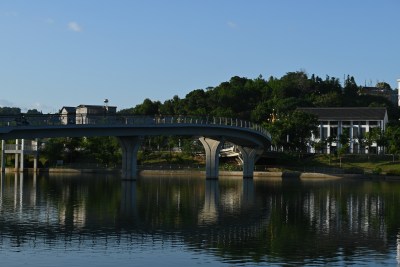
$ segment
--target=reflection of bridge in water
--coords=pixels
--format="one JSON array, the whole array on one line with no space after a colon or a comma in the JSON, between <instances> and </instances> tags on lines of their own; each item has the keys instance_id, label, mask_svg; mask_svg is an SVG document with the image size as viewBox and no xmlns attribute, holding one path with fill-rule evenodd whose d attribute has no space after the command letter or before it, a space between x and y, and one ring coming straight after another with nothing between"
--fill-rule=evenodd
<instances>
[{"instance_id":1,"label":"reflection of bridge in water","mask_svg":"<svg viewBox=\"0 0 400 267\"><path fill-rule=\"evenodd\" d=\"M22 173L1 178L0 203L0 240L4 245L8 242L17 243L23 248L25 242L51 243L58 242L97 242L103 246L108 246L99 240L107 239L109 244L113 240L140 240L144 238L163 240L180 240L197 249L218 248L219 255L241 255L245 246L247 255L258 257L273 254L289 259L297 255L308 255L328 257L339 248L349 253L358 247L365 247L374 251L385 252L390 241L396 242L396 232L391 238L389 231L398 229L399 223L390 210L398 210L400 195L388 192L389 198L368 191L368 185L364 190L347 193L344 185L314 184L306 188L302 183L270 182L249 179L235 180L223 184L223 180L202 180L159 178L141 178L136 181L121 181L112 185L106 178L94 187L91 179L84 183L77 182L85 177L28 177ZM305 187L285 197L295 187Z\"/></svg>"},{"instance_id":2,"label":"reflection of bridge in water","mask_svg":"<svg viewBox=\"0 0 400 267\"><path fill-rule=\"evenodd\" d=\"M122 148L122 172L125 177L131 178L136 176L137 168L137 152L140 146L143 136L156 136L160 135L169 136L177 135L182 136L194 136L198 138L204 147L206 156L206 178L218 178L219 157L220 151L226 141L233 143L240 152L243 163L243 177L252 177L255 163L260 154L270 146L271 138L268 132L258 125L249 122L236 119L207 117L171 116L167 117L131 116L91 116L82 120L77 120L83 123L64 124L65 118L58 114L24 116L24 124L16 123L15 116L6 116L0 117L0 139L4 140L11 139L28 139L58 137L105 136L116 136ZM3 140L2 145L2 170L4 170L4 157L5 145ZM23 156L20 163L23 164Z\"/></svg>"}]
</instances>

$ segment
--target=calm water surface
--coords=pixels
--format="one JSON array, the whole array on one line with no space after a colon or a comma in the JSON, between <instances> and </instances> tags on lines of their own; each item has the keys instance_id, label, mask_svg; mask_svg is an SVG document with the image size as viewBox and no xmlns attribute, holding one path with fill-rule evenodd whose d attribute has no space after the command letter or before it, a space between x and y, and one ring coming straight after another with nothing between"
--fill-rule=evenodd
<instances>
[{"instance_id":1,"label":"calm water surface","mask_svg":"<svg viewBox=\"0 0 400 267\"><path fill-rule=\"evenodd\" d=\"M400 266L400 182L359 180L311 181L264 179L221 178L217 181L210 181L197 177L141 177L136 181L121 181L119 176L93 175L3 175L1 179L0 202L0 248L1 266L200 266L316 266L320 265L337 266Z\"/></svg>"}]
</instances>

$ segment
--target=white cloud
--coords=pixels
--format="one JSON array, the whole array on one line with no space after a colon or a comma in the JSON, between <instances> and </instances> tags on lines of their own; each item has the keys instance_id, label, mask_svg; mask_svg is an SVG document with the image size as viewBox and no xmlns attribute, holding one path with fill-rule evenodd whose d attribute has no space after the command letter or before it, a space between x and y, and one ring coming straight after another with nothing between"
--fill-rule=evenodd
<instances>
[{"instance_id":1,"label":"white cloud","mask_svg":"<svg viewBox=\"0 0 400 267\"><path fill-rule=\"evenodd\" d=\"M231 29L236 29L237 28L237 24L231 21L228 21L227 23L228 27L233 28Z\"/></svg>"},{"instance_id":2,"label":"white cloud","mask_svg":"<svg viewBox=\"0 0 400 267\"><path fill-rule=\"evenodd\" d=\"M3 15L7 17L18 17L19 14L18 13L14 11L9 11L11 12L4 12Z\"/></svg>"},{"instance_id":3,"label":"white cloud","mask_svg":"<svg viewBox=\"0 0 400 267\"><path fill-rule=\"evenodd\" d=\"M51 106L46 105L38 102L37 102L30 105L29 109L37 109L39 111L43 112L44 114L49 113L57 113L58 111L58 109Z\"/></svg>"},{"instance_id":4,"label":"white cloud","mask_svg":"<svg viewBox=\"0 0 400 267\"><path fill-rule=\"evenodd\" d=\"M81 26L76 22L72 21L73 22L69 22L68 25L68 29L75 32L82 32L83 30Z\"/></svg>"},{"instance_id":5,"label":"white cloud","mask_svg":"<svg viewBox=\"0 0 400 267\"><path fill-rule=\"evenodd\" d=\"M54 20L52 18L48 18L44 20L45 23L50 24L54 24Z\"/></svg>"}]
</instances>

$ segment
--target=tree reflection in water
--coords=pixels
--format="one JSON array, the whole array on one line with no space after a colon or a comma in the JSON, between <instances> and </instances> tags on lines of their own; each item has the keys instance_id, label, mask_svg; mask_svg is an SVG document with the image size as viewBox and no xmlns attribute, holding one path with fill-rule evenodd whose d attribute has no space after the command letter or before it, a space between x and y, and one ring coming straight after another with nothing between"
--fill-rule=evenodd
<instances>
[{"instance_id":1,"label":"tree reflection in water","mask_svg":"<svg viewBox=\"0 0 400 267\"><path fill-rule=\"evenodd\" d=\"M134 250L136 242L149 242L156 246L159 241L167 240L180 243L188 249L216 256L225 261L240 263L279 263L286 262L296 264L341 262L354 262L364 257L378 259L393 258L397 265L399 258L399 227L400 183L387 181L353 180L349 179L325 181L304 181L297 179L257 179L225 178L214 180L192 177L141 177L136 181L123 181L120 177L91 175L60 175L2 174L0 196L0 243L18 247L26 248L38 243L46 244L50 248L61 244L82 247L94 242L99 246L117 246L121 240L131 240L123 246Z\"/></svg>"}]
</instances>

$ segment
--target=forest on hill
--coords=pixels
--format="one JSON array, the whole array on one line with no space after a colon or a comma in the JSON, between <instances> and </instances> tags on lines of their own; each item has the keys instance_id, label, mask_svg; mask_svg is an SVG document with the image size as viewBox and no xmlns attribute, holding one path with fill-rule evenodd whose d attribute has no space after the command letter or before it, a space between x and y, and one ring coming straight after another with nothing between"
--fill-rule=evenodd
<instances>
[{"instance_id":1,"label":"forest on hill","mask_svg":"<svg viewBox=\"0 0 400 267\"><path fill-rule=\"evenodd\" d=\"M280 78L271 77L265 80L261 75L254 79L235 76L228 81L222 83L217 86L204 89L197 89L190 92L183 99L176 96L163 102L146 99L140 104L128 109L120 110L121 114L155 115L153 114L172 115L206 115L220 117L230 117L248 120L258 123L266 122L274 111L280 116L289 116L299 107L387 107L389 119L396 122L399 117L399 111L396 105L387 98L380 96L361 94L362 86L357 85L353 76L348 75L342 85L338 78L327 76L323 79L313 74L310 78L304 71L288 72L288 73ZM376 86L383 89L391 89L389 84L380 81Z\"/></svg>"},{"instance_id":2,"label":"forest on hill","mask_svg":"<svg viewBox=\"0 0 400 267\"><path fill-rule=\"evenodd\" d=\"M365 138L365 142L376 142L385 149L386 153L400 154L400 140L399 107L387 98L363 93L363 87L356 84L354 77L348 75L342 84L338 78L327 76L323 79L315 75L309 76L304 71L289 72L280 78L271 77L264 79L261 75L254 79L235 76L229 80L214 87L193 90L183 98L175 96L163 102L146 99L142 103L130 108L118 111L119 115L187 115L225 117L237 118L254 122L264 126L272 134L272 144L276 147L282 147L287 151L304 152L311 132L317 128L317 118L310 114L297 111L298 107L386 107L390 122L385 133L377 132L371 132ZM80 162L90 159L100 163L104 166L116 166L120 164L121 158L120 146L114 137L91 137L89 138L54 138L45 140L45 145L42 153L48 165L52 165L56 160L63 159L66 163ZM138 158L140 162L147 162L164 160L169 163L186 159L193 159L197 152L203 151L201 145L189 138L177 136L161 137L144 137ZM4 107L0 109L0 114L20 114L21 110L17 108ZM386 82L378 82L376 87L395 93ZM178 147L184 153L172 156L172 149ZM34 114L41 113L36 110L30 110L26 113Z\"/></svg>"}]
</instances>

